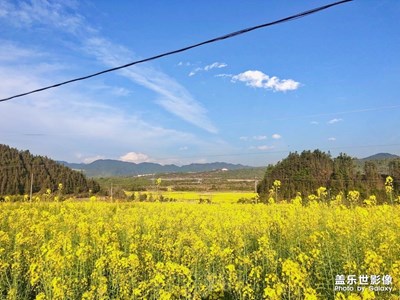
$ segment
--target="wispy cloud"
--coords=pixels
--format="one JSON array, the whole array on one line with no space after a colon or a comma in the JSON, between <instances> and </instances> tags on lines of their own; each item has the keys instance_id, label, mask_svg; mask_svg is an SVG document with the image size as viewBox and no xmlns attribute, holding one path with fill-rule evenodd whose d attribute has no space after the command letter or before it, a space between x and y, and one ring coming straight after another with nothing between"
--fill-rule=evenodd
<instances>
[{"instance_id":1,"label":"wispy cloud","mask_svg":"<svg viewBox=\"0 0 400 300\"><path fill-rule=\"evenodd\" d=\"M256 140L266 140L267 138L268 137L264 135L261 135L257 136L253 136L253 139Z\"/></svg>"},{"instance_id":2,"label":"wispy cloud","mask_svg":"<svg viewBox=\"0 0 400 300\"><path fill-rule=\"evenodd\" d=\"M209 65L206 65L204 68L205 71L208 71L215 68L219 68L218 69L227 67L227 65L228 64L224 63L215 62Z\"/></svg>"},{"instance_id":3,"label":"wispy cloud","mask_svg":"<svg viewBox=\"0 0 400 300\"><path fill-rule=\"evenodd\" d=\"M245 141L259 141L266 140L269 138L265 135L256 135L251 137L247 136L243 136L239 137L240 140ZM277 140L281 139L283 137L280 134L276 133L274 134L272 134L271 137L272 139Z\"/></svg>"},{"instance_id":4,"label":"wispy cloud","mask_svg":"<svg viewBox=\"0 0 400 300\"><path fill-rule=\"evenodd\" d=\"M254 140L259 141L268 139L267 138L267 136L263 135L256 135L251 137L245 136L243 136L239 137L240 140L245 141Z\"/></svg>"},{"instance_id":5,"label":"wispy cloud","mask_svg":"<svg viewBox=\"0 0 400 300\"><path fill-rule=\"evenodd\" d=\"M320 123L316 121L311 121L310 124L314 125L318 125Z\"/></svg>"},{"instance_id":6,"label":"wispy cloud","mask_svg":"<svg viewBox=\"0 0 400 300\"><path fill-rule=\"evenodd\" d=\"M101 36L101 34L88 23L84 17L74 12L73 8L76 3L68 1L63 2L41 1L23 1L16 3L5 1L1 7L1 17L14 25L19 27L24 26L29 27L35 24L44 24L50 27L70 34L75 37L78 43L78 48L80 47L88 54L92 55L102 64L109 67L113 67L124 64L137 58L133 53L121 45L116 44ZM161 71L153 68L148 64L145 66L139 65L127 69L121 70L118 74L122 75L135 83L155 92L157 96L155 102L169 112L183 120L207 131L211 133L216 133L217 129L207 115L207 111L202 104L195 100L188 90L174 79Z\"/></svg>"},{"instance_id":7,"label":"wispy cloud","mask_svg":"<svg viewBox=\"0 0 400 300\"><path fill-rule=\"evenodd\" d=\"M339 118L335 118L330 120L326 123L329 124L333 124L343 121L343 119Z\"/></svg>"},{"instance_id":8,"label":"wispy cloud","mask_svg":"<svg viewBox=\"0 0 400 300\"><path fill-rule=\"evenodd\" d=\"M336 138L335 137L332 137L328 138L328 141L336 141Z\"/></svg>"},{"instance_id":9,"label":"wispy cloud","mask_svg":"<svg viewBox=\"0 0 400 300\"><path fill-rule=\"evenodd\" d=\"M262 88L273 91L278 92L284 92L297 89L300 87L300 83L295 81L291 79L282 79L282 80L275 76L270 77L270 76L260 71L256 70L249 70L242 73L232 76L232 82L238 82L236 81L244 82L248 86L256 88Z\"/></svg>"},{"instance_id":10,"label":"wispy cloud","mask_svg":"<svg viewBox=\"0 0 400 300\"><path fill-rule=\"evenodd\" d=\"M274 149L274 146L266 145L262 145L257 147L255 147L259 150L264 151Z\"/></svg>"},{"instance_id":11,"label":"wispy cloud","mask_svg":"<svg viewBox=\"0 0 400 300\"><path fill-rule=\"evenodd\" d=\"M137 153L151 153L156 156L161 141L166 148L173 148L177 144L185 143L198 149L210 149L215 142L200 140L192 134L185 132L161 127L143 120L139 114L131 111L127 113L124 109L109 103L108 98L117 99L116 93L122 98L128 91L102 86L97 80L86 83L84 93L79 85L73 85L58 89L49 90L42 93L28 96L17 100L1 103L0 134L3 143L11 145L20 149L28 149L36 154L49 155L53 158L72 161L90 162L96 159L107 157L114 158L115 149L138 149ZM3 81L0 85L0 96L5 97L22 89L33 89L50 83L61 74L65 73L67 66L56 64L41 64L34 50L14 44L14 50L18 53L22 53L32 65L24 63L0 64L0 77ZM8 49L0 47L0 57L5 56ZM45 60L52 61L51 54L46 54ZM173 161L178 164L181 160L177 158Z\"/></svg>"},{"instance_id":12,"label":"wispy cloud","mask_svg":"<svg viewBox=\"0 0 400 300\"><path fill-rule=\"evenodd\" d=\"M89 101L82 98L82 94L74 94L71 90L60 95L49 94L46 98L51 99L53 105L46 107L42 105L39 100L29 106L29 111L24 103L12 102L2 104L2 118L0 118L0 128L8 128L8 125L18 123L7 136L2 133L2 142L23 149L27 147L36 154L55 155L54 158L60 157L73 161L77 159L84 162L90 162L96 159L108 157L112 158L116 149L134 148L156 153L161 141L166 148L172 148L178 143L186 142L190 145L196 145L196 148L209 148L212 144L208 145L205 141L200 141L193 135L148 124L135 116L126 116L123 111L116 110L112 107L86 106L79 105L77 101L66 103L55 99L66 97L73 98L82 102ZM29 128L29 132L40 132L42 135L25 135L26 128ZM80 153L80 156L70 157L74 153ZM125 158L133 160L132 155ZM77 111L82 112L77 115Z\"/></svg>"},{"instance_id":13,"label":"wispy cloud","mask_svg":"<svg viewBox=\"0 0 400 300\"><path fill-rule=\"evenodd\" d=\"M197 74L198 72L205 71L209 71L213 69L219 69L224 68L228 66L226 63L214 62L214 63L207 65L203 67L198 67L192 70L189 74L189 76L193 76Z\"/></svg>"},{"instance_id":14,"label":"wispy cloud","mask_svg":"<svg viewBox=\"0 0 400 300\"><path fill-rule=\"evenodd\" d=\"M193 70L188 74L189 77L194 76L197 72L201 70L200 68L197 68Z\"/></svg>"},{"instance_id":15,"label":"wispy cloud","mask_svg":"<svg viewBox=\"0 0 400 300\"><path fill-rule=\"evenodd\" d=\"M175 80L166 74L147 66L133 66L128 69L119 70L120 74L136 83L145 87L157 93L159 97L156 102L168 111L186 121L212 133L216 133L217 129L208 118L206 109L200 103L196 101L186 89ZM85 49L89 53L93 55L100 61L106 65L112 67L118 66L129 57L133 58L133 54L125 47L116 45L105 39L96 37L87 40Z\"/></svg>"},{"instance_id":16,"label":"wispy cloud","mask_svg":"<svg viewBox=\"0 0 400 300\"><path fill-rule=\"evenodd\" d=\"M14 43L6 40L0 39L0 62L5 63L13 63L18 62L20 63L26 60L30 60L35 58L39 58L45 56L45 54L40 51L29 50L25 48L20 47Z\"/></svg>"},{"instance_id":17,"label":"wispy cloud","mask_svg":"<svg viewBox=\"0 0 400 300\"><path fill-rule=\"evenodd\" d=\"M64 31L76 34L83 32L95 31L85 20L83 17L76 13L66 13L67 9L76 9L76 1L19 1L17 2L4 0L1 4L0 9L0 17L17 27L28 27L33 26L36 24L47 24Z\"/></svg>"},{"instance_id":18,"label":"wispy cloud","mask_svg":"<svg viewBox=\"0 0 400 300\"><path fill-rule=\"evenodd\" d=\"M178 64L178 66L191 66L192 64L193 63L180 61Z\"/></svg>"}]
</instances>

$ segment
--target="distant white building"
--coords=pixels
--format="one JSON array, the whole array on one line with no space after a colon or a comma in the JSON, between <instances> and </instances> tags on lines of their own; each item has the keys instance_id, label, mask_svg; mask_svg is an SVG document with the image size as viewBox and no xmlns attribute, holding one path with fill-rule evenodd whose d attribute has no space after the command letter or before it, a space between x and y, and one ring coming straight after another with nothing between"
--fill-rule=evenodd
<instances>
[{"instance_id":1,"label":"distant white building","mask_svg":"<svg viewBox=\"0 0 400 300\"><path fill-rule=\"evenodd\" d=\"M227 168L223 168L222 167L221 171L225 172L229 170Z\"/></svg>"}]
</instances>

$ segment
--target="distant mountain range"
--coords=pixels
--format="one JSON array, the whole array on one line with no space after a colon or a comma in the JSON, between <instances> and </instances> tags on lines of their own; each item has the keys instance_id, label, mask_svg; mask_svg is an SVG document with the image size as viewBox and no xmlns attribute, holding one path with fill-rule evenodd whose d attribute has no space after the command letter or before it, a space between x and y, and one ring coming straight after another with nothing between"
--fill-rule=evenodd
<instances>
[{"instance_id":1,"label":"distant mountain range","mask_svg":"<svg viewBox=\"0 0 400 300\"><path fill-rule=\"evenodd\" d=\"M62 161L58 162L72 169L82 171L87 177L101 177L124 176L134 176L161 173L176 173L199 172L205 172L226 169L231 170L246 169L253 168L250 166L222 162L206 163L195 163L187 165L179 166L173 164L163 165L156 163L145 162L141 163L134 163L108 159L101 159L88 164L82 163L70 163ZM387 165L386 161L393 159L400 158L400 156L387 153L379 153L368 157L356 160L356 164L362 166L365 161L374 161L383 167Z\"/></svg>"},{"instance_id":2,"label":"distant mountain range","mask_svg":"<svg viewBox=\"0 0 400 300\"><path fill-rule=\"evenodd\" d=\"M232 164L223 162L188 164L190 165L178 166L173 164L167 165L163 165L155 163L143 162L145 163L134 163L108 159L100 159L88 164L80 163L70 163L62 161L58 162L72 169L81 171L89 177L99 177L122 176L133 176L149 174L162 173L193 172L202 172L225 169L232 170L251 168L251 167L239 164Z\"/></svg>"},{"instance_id":3,"label":"distant mountain range","mask_svg":"<svg viewBox=\"0 0 400 300\"><path fill-rule=\"evenodd\" d=\"M378 153L371 156L361 159L362 161L379 160L393 159L400 158L400 156L388 153Z\"/></svg>"}]
</instances>

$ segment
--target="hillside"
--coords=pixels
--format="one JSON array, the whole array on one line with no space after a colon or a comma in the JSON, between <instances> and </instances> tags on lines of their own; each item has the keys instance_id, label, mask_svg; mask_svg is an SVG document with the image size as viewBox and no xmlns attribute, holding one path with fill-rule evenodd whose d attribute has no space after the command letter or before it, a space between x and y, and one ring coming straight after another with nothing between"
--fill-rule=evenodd
<instances>
[{"instance_id":1,"label":"hillside","mask_svg":"<svg viewBox=\"0 0 400 300\"><path fill-rule=\"evenodd\" d=\"M53 191L58 188L59 183L63 183L63 190L65 194L88 192L90 188L94 192L99 191L99 185L92 180L87 180L85 176L80 172L74 171L69 168L54 161L46 157L33 155L28 151L20 151L5 145L0 144L0 195L15 194L26 194L30 193L31 179L33 176L32 188L32 192L43 192L50 188Z\"/></svg>"},{"instance_id":2,"label":"hillside","mask_svg":"<svg viewBox=\"0 0 400 300\"><path fill-rule=\"evenodd\" d=\"M390 173L389 166L392 162L400 158L400 156L388 153L379 153L360 159L356 159L354 160L355 166L357 171L364 173L364 167L366 162L372 162L376 165L378 173L382 174L386 174Z\"/></svg>"},{"instance_id":3,"label":"hillside","mask_svg":"<svg viewBox=\"0 0 400 300\"><path fill-rule=\"evenodd\" d=\"M119 160L104 159L102 160L97 160L88 164L80 164L63 162L59 162L70 168L81 171L89 177L101 177L124 176L133 176L149 174L162 173L198 172L204 172L224 169L233 170L250 168L250 167L238 164L233 164L221 162L198 164L194 164L179 166L173 164L169 165L164 165L146 162L137 164L135 163L119 161Z\"/></svg>"},{"instance_id":4,"label":"hillside","mask_svg":"<svg viewBox=\"0 0 400 300\"><path fill-rule=\"evenodd\" d=\"M363 160L353 158L343 153L333 159L329 153L325 153L319 150L312 151L304 151L300 153L291 153L284 159L273 166L268 166L264 178L260 183L258 187L258 192L266 197L269 193L271 188L274 184L274 180L279 180L282 184L279 189L279 193L285 198L289 199L295 196L299 192L303 195L309 195L314 193L320 187L325 187L329 193L335 194L341 192L347 193L352 190L357 190L363 195L385 195L385 180L389 174L393 179L393 189L397 192L400 187L400 159L393 155L383 154L374 155ZM389 157L391 158L380 159L383 157Z\"/></svg>"},{"instance_id":5,"label":"hillside","mask_svg":"<svg viewBox=\"0 0 400 300\"><path fill-rule=\"evenodd\" d=\"M388 153L378 153L373 155L372 155L365 158L361 159L363 161L378 160L382 160L393 159L400 158L400 156Z\"/></svg>"}]
</instances>

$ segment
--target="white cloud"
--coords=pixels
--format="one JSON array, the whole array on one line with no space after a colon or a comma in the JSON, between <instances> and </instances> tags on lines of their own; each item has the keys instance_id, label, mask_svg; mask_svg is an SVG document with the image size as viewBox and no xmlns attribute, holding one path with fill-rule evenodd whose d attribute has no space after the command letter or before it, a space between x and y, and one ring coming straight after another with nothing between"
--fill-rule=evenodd
<instances>
[{"instance_id":1,"label":"white cloud","mask_svg":"<svg viewBox=\"0 0 400 300\"><path fill-rule=\"evenodd\" d=\"M275 146L264 145L260 145L262 146L258 146L257 149L260 150L264 151L273 149L274 147Z\"/></svg>"},{"instance_id":2,"label":"white cloud","mask_svg":"<svg viewBox=\"0 0 400 300\"><path fill-rule=\"evenodd\" d=\"M330 141L336 141L336 138L335 137L331 137L327 139Z\"/></svg>"},{"instance_id":3,"label":"white cloud","mask_svg":"<svg viewBox=\"0 0 400 300\"><path fill-rule=\"evenodd\" d=\"M133 152L129 152L119 158L122 161L136 163L148 162L151 160L149 156L145 154L141 153Z\"/></svg>"},{"instance_id":4,"label":"white cloud","mask_svg":"<svg viewBox=\"0 0 400 300\"><path fill-rule=\"evenodd\" d=\"M335 118L330 120L326 123L329 124L333 124L343 121L343 119L339 118Z\"/></svg>"},{"instance_id":5,"label":"white cloud","mask_svg":"<svg viewBox=\"0 0 400 300\"><path fill-rule=\"evenodd\" d=\"M219 68L218 69L227 67L227 65L228 64L224 63L215 62L209 65L206 65L204 68L205 71L208 71L215 68Z\"/></svg>"},{"instance_id":6,"label":"white cloud","mask_svg":"<svg viewBox=\"0 0 400 300\"><path fill-rule=\"evenodd\" d=\"M318 125L320 123L316 121L311 121L310 124L314 125Z\"/></svg>"},{"instance_id":7,"label":"white cloud","mask_svg":"<svg viewBox=\"0 0 400 300\"><path fill-rule=\"evenodd\" d=\"M190 77L193 76L198 72L202 70L202 68L197 68L193 70L189 73L188 77L189 75Z\"/></svg>"},{"instance_id":8,"label":"white cloud","mask_svg":"<svg viewBox=\"0 0 400 300\"><path fill-rule=\"evenodd\" d=\"M189 149L189 147L187 146L183 146L179 148L179 151L185 151Z\"/></svg>"},{"instance_id":9,"label":"white cloud","mask_svg":"<svg viewBox=\"0 0 400 300\"><path fill-rule=\"evenodd\" d=\"M281 135L277 134L273 134L272 137L274 139L280 139L283 137Z\"/></svg>"},{"instance_id":10,"label":"white cloud","mask_svg":"<svg viewBox=\"0 0 400 300\"><path fill-rule=\"evenodd\" d=\"M198 67L192 70L189 74L189 76L193 76L199 72L204 71L209 71L213 69L219 69L224 68L228 66L226 63L214 62L214 63L207 65L203 67Z\"/></svg>"},{"instance_id":11,"label":"white cloud","mask_svg":"<svg viewBox=\"0 0 400 300\"><path fill-rule=\"evenodd\" d=\"M245 141L254 140L259 141L268 139L267 138L267 136L263 135L257 135L255 136L249 137L247 136L243 136L239 137L240 140Z\"/></svg>"},{"instance_id":12,"label":"white cloud","mask_svg":"<svg viewBox=\"0 0 400 300\"><path fill-rule=\"evenodd\" d=\"M275 76L270 77L262 72L257 70L249 70L242 73L232 76L232 83L237 81L244 82L248 86L256 88L262 88L279 92L283 92L291 90L295 90L299 88L300 83L295 81L291 79L284 79L282 80Z\"/></svg>"},{"instance_id":13,"label":"white cloud","mask_svg":"<svg viewBox=\"0 0 400 300\"><path fill-rule=\"evenodd\" d=\"M266 140L267 138L267 136L263 135L259 135L261 136L253 136L253 139L256 140Z\"/></svg>"}]
</instances>

